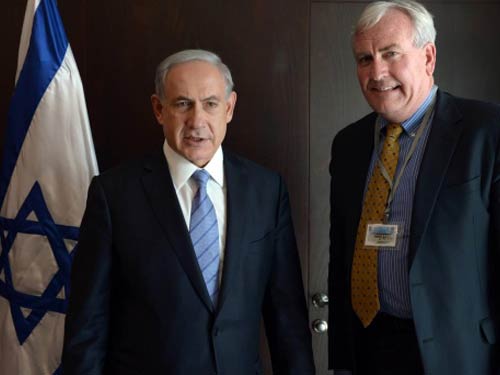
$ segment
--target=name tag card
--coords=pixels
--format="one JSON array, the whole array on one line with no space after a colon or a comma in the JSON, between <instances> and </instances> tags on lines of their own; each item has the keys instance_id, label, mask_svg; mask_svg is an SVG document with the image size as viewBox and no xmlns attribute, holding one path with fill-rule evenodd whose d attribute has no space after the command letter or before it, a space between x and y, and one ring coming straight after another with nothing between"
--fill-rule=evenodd
<instances>
[{"instance_id":1,"label":"name tag card","mask_svg":"<svg viewBox=\"0 0 500 375\"><path fill-rule=\"evenodd\" d=\"M378 223L376 224L368 224L367 227L365 241L364 245L367 247L396 247L396 242L398 230L398 225L392 224L382 224Z\"/></svg>"}]
</instances>

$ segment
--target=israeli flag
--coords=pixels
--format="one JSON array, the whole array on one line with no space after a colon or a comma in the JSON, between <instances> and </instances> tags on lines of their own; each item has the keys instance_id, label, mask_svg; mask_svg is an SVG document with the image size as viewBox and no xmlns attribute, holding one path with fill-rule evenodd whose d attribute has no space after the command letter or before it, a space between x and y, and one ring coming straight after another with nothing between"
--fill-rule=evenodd
<instances>
[{"instance_id":1,"label":"israeli flag","mask_svg":"<svg viewBox=\"0 0 500 375\"><path fill-rule=\"evenodd\" d=\"M47 375L58 374L62 349L65 313L68 302L70 268L78 237L79 227L85 206L87 189L91 179L98 171L81 80L54 0L28 0L20 44L15 89L9 111L4 150L0 172L0 375Z\"/></svg>"}]
</instances>

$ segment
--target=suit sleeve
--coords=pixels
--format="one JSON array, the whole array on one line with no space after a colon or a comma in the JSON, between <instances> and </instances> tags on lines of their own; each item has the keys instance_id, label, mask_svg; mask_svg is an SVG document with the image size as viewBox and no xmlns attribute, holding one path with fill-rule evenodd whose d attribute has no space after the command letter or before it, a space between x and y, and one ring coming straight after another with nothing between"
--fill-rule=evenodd
<instances>
[{"instance_id":1,"label":"suit sleeve","mask_svg":"<svg viewBox=\"0 0 500 375\"><path fill-rule=\"evenodd\" d=\"M266 291L263 309L263 315L273 366L273 373L281 375L310 375L315 374L312 350L311 335L308 325L308 313L304 293L300 264L291 216L287 190L281 178L279 184L279 200L275 232L275 249L270 280Z\"/></svg>"},{"instance_id":2,"label":"suit sleeve","mask_svg":"<svg viewBox=\"0 0 500 375\"><path fill-rule=\"evenodd\" d=\"M67 375L98 375L103 373L106 352L108 332L111 268L111 226L106 198L98 177L94 177L89 189L86 210L81 224L79 241L72 268L70 299L65 325L65 331L62 363L63 373Z\"/></svg>"}]
</instances>

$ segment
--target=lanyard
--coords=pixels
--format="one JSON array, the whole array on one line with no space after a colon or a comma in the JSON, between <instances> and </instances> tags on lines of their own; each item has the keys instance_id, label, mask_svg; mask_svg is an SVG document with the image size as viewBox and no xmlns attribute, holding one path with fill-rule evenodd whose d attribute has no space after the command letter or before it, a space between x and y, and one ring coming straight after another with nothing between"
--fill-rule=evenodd
<instances>
[{"instance_id":1,"label":"lanyard","mask_svg":"<svg viewBox=\"0 0 500 375\"><path fill-rule=\"evenodd\" d=\"M399 185L403 173L409 161L413 155L420 139L425 129L429 124L430 117L433 111L436 97L435 95L418 127L418 130L413 140L409 151L397 175L392 181L385 167L380 159L380 153L379 148L380 142L379 131L376 129L381 129L380 124L380 115L376 120L374 136L374 146L377 151L377 161L384 179L388 182L390 189L386 204L386 207L384 211L384 222L387 222L390 216L390 208L394 198L395 192Z\"/></svg>"}]
</instances>

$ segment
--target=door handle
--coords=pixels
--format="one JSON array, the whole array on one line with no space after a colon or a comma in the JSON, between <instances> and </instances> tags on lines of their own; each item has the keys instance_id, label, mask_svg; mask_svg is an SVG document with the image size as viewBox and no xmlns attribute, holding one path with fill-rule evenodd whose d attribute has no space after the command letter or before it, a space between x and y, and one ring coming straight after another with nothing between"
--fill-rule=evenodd
<instances>
[{"instance_id":1,"label":"door handle","mask_svg":"<svg viewBox=\"0 0 500 375\"><path fill-rule=\"evenodd\" d=\"M312 322L312 328L314 332L319 333L323 333L327 332L328 328L328 323L324 320L321 319L317 319Z\"/></svg>"},{"instance_id":2,"label":"door handle","mask_svg":"<svg viewBox=\"0 0 500 375\"><path fill-rule=\"evenodd\" d=\"M323 308L328 305L329 301L328 295L327 295L324 293L317 293L312 296L312 302L314 307L319 308Z\"/></svg>"}]
</instances>

